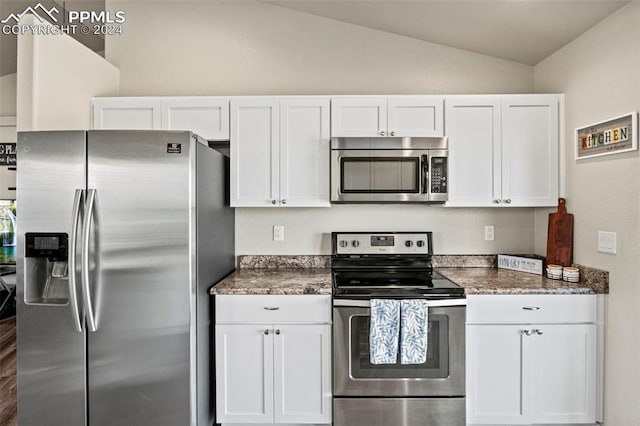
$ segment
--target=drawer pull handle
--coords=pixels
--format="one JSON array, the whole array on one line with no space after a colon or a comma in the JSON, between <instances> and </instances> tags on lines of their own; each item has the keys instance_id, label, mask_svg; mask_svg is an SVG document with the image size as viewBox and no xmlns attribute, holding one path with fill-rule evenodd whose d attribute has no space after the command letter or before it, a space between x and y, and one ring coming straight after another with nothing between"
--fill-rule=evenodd
<instances>
[{"instance_id":1,"label":"drawer pull handle","mask_svg":"<svg viewBox=\"0 0 640 426\"><path fill-rule=\"evenodd\" d=\"M535 311L540 310L540 307L523 307L522 309L524 310Z\"/></svg>"},{"instance_id":2,"label":"drawer pull handle","mask_svg":"<svg viewBox=\"0 0 640 426\"><path fill-rule=\"evenodd\" d=\"M275 332L276 335L280 335L281 331L280 333L280 329L276 329Z\"/></svg>"},{"instance_id":3,"label":"drawer pull handle","mask_svg":"<svg viewBox=\"0 0 640 426\"><path fill-rule=\"evenodd\" d=\"M264 310L271 311L276 311L280 309L279 307L264 307Z\"/></svg>"},{"instance_id":4,"label":"drawer pull handle","mask_svg":"<svg viewBox=\"0 0 640 426\"><path fill-rule=\"evenodd\" d=\"M521 333L525 335L530 336L532 334L532 330L521 330Z\"/></svg>"},{"instance_id":5,"label":"drawer pull handle","mask_svg":"<svg viewBox=\"0 0 640 426\"><path fill-rule=\"evenodd\" d=\"M269 333L269 329L266 329L264 332L265 335L268 335Z\"/></svg>"},{"instance_id":6,"label":"drawer pull handle","mask_svg":"<svg viewBox=\"0 0 640 426\"><path fill-rule=\"evenodd\" d=\"M543 333L543 331L539 329L534 329L533 332L538 335L542 335Z\"/></svg>"}]
</instances>

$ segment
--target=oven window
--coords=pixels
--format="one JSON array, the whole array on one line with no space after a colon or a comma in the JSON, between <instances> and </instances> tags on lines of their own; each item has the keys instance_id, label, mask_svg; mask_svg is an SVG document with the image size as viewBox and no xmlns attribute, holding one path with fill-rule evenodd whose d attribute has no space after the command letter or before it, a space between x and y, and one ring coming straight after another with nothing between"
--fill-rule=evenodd
<instances>
[{"instance_id":1,"label":"oven window","mask_svg":"<svg viewBox=\"0 0 640 426\"><path fill-rule=\"evenodd\" d=\"M447 378L449 374L449 349L448 345L449 325L449 320L446 315L438 314L429 314L429 321L427 355L426 362L422 364L402 365L399 360L399 355L396 364L385 364L379 365L370 363L369 341L370 316L351 316L351 377L356 378L386 379L407 378Z\"/></svg>"},{"instance_id":2,"label":"oven window","mask_svg":"<svg viewBox=\"0 0 640 426\"><path fill-rule=\"evenodd\" d=\"M341 193L420 193L419 179L420 175L420 157L342 157L341 162Z\"/></svg>"}]
</instances>

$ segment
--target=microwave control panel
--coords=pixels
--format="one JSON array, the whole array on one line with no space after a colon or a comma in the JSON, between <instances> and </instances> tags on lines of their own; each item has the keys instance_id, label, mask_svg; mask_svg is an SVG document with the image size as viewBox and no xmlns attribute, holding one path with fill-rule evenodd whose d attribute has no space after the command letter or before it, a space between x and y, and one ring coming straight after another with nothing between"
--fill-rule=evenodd
<instances>
[{"instance_id":1,"label":"microwave control panel","mask_svg":"<svg viewBox=\"0 0 640 426\"><path fill-rule=\"evenodd\" d=\"M447 193L447 167L448 157L431 157L431 174L430 193Z\"/></svg>"}]
</instances>

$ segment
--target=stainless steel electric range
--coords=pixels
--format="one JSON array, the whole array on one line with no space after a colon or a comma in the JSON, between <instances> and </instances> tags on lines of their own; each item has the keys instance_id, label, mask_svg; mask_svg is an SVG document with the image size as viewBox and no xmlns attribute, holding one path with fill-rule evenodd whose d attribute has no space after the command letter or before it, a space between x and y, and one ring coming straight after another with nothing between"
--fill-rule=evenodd
<instances>
[{"instance_id":1,"label":"stainless steel electric range","mask_svg":"<svg viewBox=\"0 0 640 426\"><path fill-rule=\"evenodd\" d=\"M463 426L465 422L465 317L466 301L463 289L435 272L432 267L432 232L397 232L383 233L351 232L345 233L335 232L332 236L334 383L334 426ZM371 364L369 348L370 299L426 299L428 306L427 358L424 364Z\"/></svg>"}]
</instances>

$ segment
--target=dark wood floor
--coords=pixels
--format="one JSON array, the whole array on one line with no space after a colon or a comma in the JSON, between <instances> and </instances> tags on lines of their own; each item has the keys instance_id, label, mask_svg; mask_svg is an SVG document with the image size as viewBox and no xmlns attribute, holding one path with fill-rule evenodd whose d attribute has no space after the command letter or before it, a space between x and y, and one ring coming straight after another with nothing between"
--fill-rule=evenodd
<instances>
[{"instance_id":1,"label":"dark wood floor","mask_svg":"<svg viewBox=\"0 0 640 426\"><path fill-rule=\"evenodd\" d=\"M17 426L16 390L16 318L0 322L0 426Z\"/></svg>"}]
</instances>

